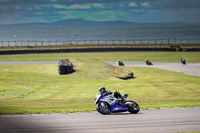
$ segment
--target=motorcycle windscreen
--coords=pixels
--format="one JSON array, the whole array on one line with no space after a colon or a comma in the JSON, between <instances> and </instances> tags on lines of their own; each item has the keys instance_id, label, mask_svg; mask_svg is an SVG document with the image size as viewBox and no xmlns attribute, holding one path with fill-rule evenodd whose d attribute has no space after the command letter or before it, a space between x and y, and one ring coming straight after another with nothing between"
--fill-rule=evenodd
<instances>
[{"instance_id":1,"label":"motorcycle windscreen","mask_svg":"<svg viewBox=\"0 0 200 133\"><path fill-rule=\"evenodd\" d=\"M123 97L123 98L127 98L128 96L128 94L124 94Z\"/></svg>"}]
</instances>

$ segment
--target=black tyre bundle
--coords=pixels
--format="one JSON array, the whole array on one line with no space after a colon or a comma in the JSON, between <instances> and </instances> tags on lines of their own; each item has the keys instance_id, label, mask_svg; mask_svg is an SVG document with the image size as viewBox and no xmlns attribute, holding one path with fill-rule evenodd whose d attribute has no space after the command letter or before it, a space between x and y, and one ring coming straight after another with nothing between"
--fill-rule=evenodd
<instances>
[{"instance_id":1,"label":"black tyre bundle","mask_svg":"<svg viewBox=\"0 0 200 133\"><path fill-rule=\"evenodd\" d=\"M68 60L70 59L63 59L59 61L58 64L58 73L61 75L68 74L73 72L73 64Z\"/></svg>"}]
</instances>

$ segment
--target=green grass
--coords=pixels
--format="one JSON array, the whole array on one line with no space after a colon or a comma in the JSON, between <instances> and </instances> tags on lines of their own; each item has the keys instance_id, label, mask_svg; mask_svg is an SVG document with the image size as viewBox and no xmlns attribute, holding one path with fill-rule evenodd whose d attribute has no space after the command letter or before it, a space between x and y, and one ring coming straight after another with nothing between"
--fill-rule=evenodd
<instances>
[{"instance_id":1,"label":"green grass","mask_svg":"<svg viewBox=\"0 0 200 133\"><path fill-rule=\"evenodd\" d=\"M146 58L147 59L151 60L153 62L180 62L180 58L185 58L188 63L199 63L200 61L200 52L91 52L87 53L68 53L52 54L54 53L46 54L36 54L16 55L0 55L0 61L57 61L64 58L75 59L79 58L84 59L91 59L91 58L100 60L101 61L115 61L118 59L122 60L123 61L136 61L136 62L140 61L144 62Z\"/></svg>"},{"instance_id":2,"label":"green grass","mask_svg":"<svg viewBox=\"0 0 200 133\"><path fill-rule=\"evenodd\" d=\"M123 94L126 93L130 95L128 99L137 101L142 109L155 108L183 107L194 106L200 106L200 77L191 75L153 68L131 67L109 67L102 62L105 61L115 61L120 58L124 61L142 61L147 57L152 60L160 61L167 62L165 61L176 62L181 57L185 57L187 61L194 62L200 62L199 58L200 56L199 52L190 53L186 52L179 53L173 52L110 52L106 53L76 53L54 54L7 55L0 55L0 61L57 61L63 58L68 58L73 62L76 72L68 75L58 75L57 68L58 70L58 65L54 64L38 64L30 65L32 64L14 65L0 65L0 114L13 113L58 113L82 111L95 111L95 107L94 100L100 86L104 86L109 90L113 91L118 90ZM134 79L122 80L116 77L119 75L128 73L131 70L134 74Z\"/></svg>"}]
</instances>

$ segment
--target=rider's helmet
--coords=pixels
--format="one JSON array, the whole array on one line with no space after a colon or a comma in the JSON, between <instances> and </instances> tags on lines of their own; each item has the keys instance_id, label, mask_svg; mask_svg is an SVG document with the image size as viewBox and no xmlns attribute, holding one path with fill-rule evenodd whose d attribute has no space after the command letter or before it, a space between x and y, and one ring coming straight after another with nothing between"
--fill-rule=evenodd
<instances>
[{"instance_id":1,"label":"rider's helmet","mask_svg":"<svg viewBox=\"0 0 200 133\"><path fill-rule=\"evenodd\" d=\"M102 94L106 92L106 88L104 87L100 87L99 90L100 94Z\"/></svg>"}]
</instances>

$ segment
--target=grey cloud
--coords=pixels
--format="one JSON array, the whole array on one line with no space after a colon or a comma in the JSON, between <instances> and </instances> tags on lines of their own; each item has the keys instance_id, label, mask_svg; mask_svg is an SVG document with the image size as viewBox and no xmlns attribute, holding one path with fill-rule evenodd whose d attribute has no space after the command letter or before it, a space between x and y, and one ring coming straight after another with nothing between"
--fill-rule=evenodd
<instances>
[{"instance_id":1,"label":"grey cloud","mask_svg":"<svg viewBox=\"0 0 200 133\"><path fill-rule=\"evenodd\" d=\"M141 5L141 3L148 2L151 6L151 8L163 9L167 8L171 9L182 8L200 8L200 1L198 0L0 0L0 5L4 6L15 5L35 5L33 4L39 5L43 4L47 5L58 4L68 5L75 4L81 4L98 3L107 3L114 4L124 2L134 2L139 4L137 5ZM142 6L137 6L140 7Z\"/></svg>"},{"instance_id":2,"label":"grey cloud","mask_svg":"<svg viewBox=\"0 0 200 133\"><path fill-rule=\"evenodd\" d=\"M151 6L151 8L160 9L180 9L195 8L200 8L200 1L198 0L164 0L160 1L154 0L153 0L149 1L149 2Z\"/></svg>"},{"instance_id":3,"label":"grey cloud","mask_svg":"<svg viewBox=\"0 0 200 133\"><path fill-rule=\"evenodd\" d=\"M19 22L24 21L32 21L33 18L35 22L36 21L48 21L59 20L60 16L55 14L57 12L68 11L70 15L73 15L79 18L81 17L86 19L91 18L89 13L97 13L95 14L101 13L105 15L98 15L106 18L101 18L106 20L111 19L112 14L116 16L121 13L126 15L121 15L118 19L137 21L134 19L138 18L138 22L141 21L149 22L150 21L155 22L163 20L164 21L174 20L177 21L179 20L184 22L188 19L184 15L188 17L191 22L199 18L198 12L200 9L200 0L0 0L0 16L10 21L10 20ZM104 8L96 8L92 6L88 10L82 9L74 9L56 8L54 7L56 4L68 7L75 4L80 5L95 4L93 3L98 3L104 5ZM134 3L138 6L129 6L130 3ZM68 15L63 15L63 19L67 19ZM94 18L95 21L98 18ZM76 14L71 12L76 12ZM88 11L88 13L84 12Z\"/></svg>"}]
</instances>

